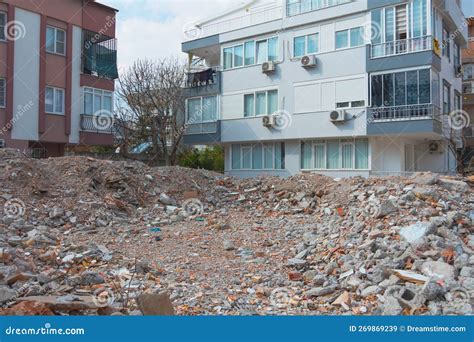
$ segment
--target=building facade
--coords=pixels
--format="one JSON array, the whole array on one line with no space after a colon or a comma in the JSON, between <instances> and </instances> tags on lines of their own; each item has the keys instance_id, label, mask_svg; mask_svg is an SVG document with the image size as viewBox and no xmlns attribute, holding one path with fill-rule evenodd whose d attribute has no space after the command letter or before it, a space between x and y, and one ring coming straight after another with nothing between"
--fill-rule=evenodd
<instances>
[{"instance_id":1,"label":"building facade","mask_svg":"<svg viewBox=\"0 0 474 342\"><path fill-rule=\"evenodd\" d=\"M467 48L462 51L463 63L464 70L463 77L463 108L467 115L465 119L465 127L463 132L464 142L466 148L464 152L464 164L468 166L472 158L474 158L474 128L473 130L474 122L474 16L467 19L469 23L468 30L468 43Z\"/></svg>"},{"instance_id":2,"label":"building facade","mask_svg":"<svg viewBox=\"0 0 474 342\"><path fill-rule=\"evenodd\" d=\"M0 128L0 145L28 151L39 157L62 156L66 146L82 144L91 145L106 145L113 144L112 120L114 81L117 77L117 57L115 33L115 22L116 10L92 0L50 0L46 1L14 0L1 0L0 5Z\"/></svg>"},{"instance_id":3,"label":"building facade","mask_svg":"<svg viewBox=\"0 0 474 342\"><path fill-rule=\"evenodd\" d=\"M244 177L267 174L286 176L302 172L316 172L335 177L401 174L419 171L456 172L456 159L452 148L455 133L450 126L449 114L462 106L462 74L460 51L467 43L467 29L459 1L447 0L255 0L191 26L184 33L183 51L189 54L190 72L187 88L187 126L185 144L222 144L225 148L226 174Z\"/></svg>"}]
</instances>

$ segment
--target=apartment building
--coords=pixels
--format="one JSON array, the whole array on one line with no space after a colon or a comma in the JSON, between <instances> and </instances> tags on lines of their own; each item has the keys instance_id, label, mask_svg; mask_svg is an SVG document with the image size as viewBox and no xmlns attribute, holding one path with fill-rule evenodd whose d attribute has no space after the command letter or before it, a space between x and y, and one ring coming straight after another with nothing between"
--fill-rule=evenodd
<instances>
[{"instance_id":1,"label":"apartment building","mask_svg":"<svg viewBox=\"0 0 474 342\"><path fill-rule=\"evenodd\" d=\"M462 105L462 73L460 51L467 43L467 29L459 0L251 0L226 12L196 23L184 32L183 51L189 54L190 65L187 89L187 129L184 141L188 144L222 144L225 148L226 174L247 177L263 174L286 176L302 172L316 172L335 177L401 174L419 171L452 172L456 171L455 145L459 142L450 126L450 113Z\"/></svg>"},{"instance_id":2,"label":"apartment building","mask_svg":"<svg viewBox=\"0 0 474 342\"><path fill-rule=\"evenodd\" d=\"M112 121L114 81L117 77L117 57L115 31L115 20L116 10L92 0L51 0L45 1L23 0L1 0L0 8L0 146L16 148L31 152L38 157L62 156L66 146L82 144L89 145L106 145L113 144L113 128Z\"/></svg>"},{"instance_id":3,"label":"apartment building","mask_svg":"<svg viewBox=\"0 0 474 342\"><path fill-rule=\"evenodd\" d=\"M463 135L465 147L464 156L464 164L469 165L471 159L474 158L474 128L473 130L474 122L474 17L468 17L468 43L467 48L462 50L462 56L464 72L463 75L463 108L467 115L464 119L464 125L467 126L463 128Z\"/></svg>"}]
</instances>

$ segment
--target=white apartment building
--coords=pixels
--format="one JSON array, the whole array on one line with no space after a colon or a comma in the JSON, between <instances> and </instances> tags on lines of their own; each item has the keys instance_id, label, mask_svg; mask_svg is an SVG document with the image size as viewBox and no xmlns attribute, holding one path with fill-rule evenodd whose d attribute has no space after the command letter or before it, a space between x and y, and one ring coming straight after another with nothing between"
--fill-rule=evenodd
<instances>
[{"instance_id":1,"label":"white apartment building","mask_svg":"<svg viewBox=\"0 0 474 342\"><path fill-rule=\"evenodd\" d=\"M187 88L187 126L185 144L222 144L225 148L225 174L246 177L267 174L287 176L303 172L315 172L337 177L403 174L420 171L447 173L456 171L456 159L453 152L456 133L449 124L449 114L462 107L462 73L460 51L467 44L467 29L459 0L252 0L239 5L225 12L197 23L185 32L183 51L189 54L191 63Z\"/></svg>"}]
</instances>

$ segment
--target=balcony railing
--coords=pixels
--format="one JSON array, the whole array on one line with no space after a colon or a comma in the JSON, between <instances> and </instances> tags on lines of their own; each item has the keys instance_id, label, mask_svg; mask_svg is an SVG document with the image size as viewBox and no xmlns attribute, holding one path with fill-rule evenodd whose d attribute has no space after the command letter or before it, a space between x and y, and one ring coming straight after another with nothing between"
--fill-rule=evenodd
<instances>
[{"instance_id":1,"label":"balcony railing","mask_svg":"<svg viewBox=\"0 0 474 342\"><path fill-rule=\"evenodd\" d=\"M106 116L102 117L95 116L86 114L81 114L81 130L84 132L111 134L114 132L114 118Z\"/></svg>"},{"instance_id":2,"label":"balcony railing","mask_svg":"<svg viewBox=\"0 0 474 342\"><path fill-rule=\"evenodd\" d=\"M217 133L218 131L218 127L219 123L220 122L216 121L214 122L200 123L188 124L186 127L186 133L187 135L198 134L210 134Z\"/></svg>"},{"instance_id":3,"label":"balcony railing","mask_svg":"<svg viewBox=\"0 0 474 342\"><path fill-rule=\"evenodd\" d=\"M419 120L440 120L441 111L438 107L432 104L422 104L420 105L410 105L387 107L374 107L370 109L370 114L368 119L369 123L374 122L400 121Z\"/></svg>"},{"instance_id":4,"label":"balcony railing","mask_svg":"<svg viewBox=\"0 0 474 342\"><path fill-rule=\"evenodd\" d=\"M108 79L118 79L117 58L117 40L91 31L83 30L83 37L82 62L82 73Z\"/></svg>"},{"instance_id":5,"label":"balcony railing","mask_svg":"<svg viewBox=\"0 0 474 342\"><path fill-rule=\"evenodd\" d=\"M239 17L215 23L200 26L196 26L185 31L184 36L186 41L189 41L218 34L235 30L260 24L283 18L283 9L280 5L279 7L274 7L250 13L246 15Z\"/></svg>"},{"instance_id":6,"label":"balcony railing","mask_svg":"<svg viewBox=\"0 0 474 342\"><path fill-rule=\"evenodd\" d=\"M397 55L431 50L433 49L433 41L431 36L422 36L424 37L413 38L389 42L378 44L372 44L371 49L371 58L379 58Z\"/></svg>"},{"instance_id":7,"label":"balcony railing","mask_svg":"<svg viewBox=\"0 0 474 342\"><path fill-rule=\"evenodd\" d=\"M195 72L191 72L187 74L187 78L186 87L189 88L193 88L211 85L216 85L219 81L219 74L217 68L210 68L203 71Z\"/></svg>"},{"instance_id":8,"label":"balcony railing","mask_svg":"<svg viewBox=\"0 0 474 342\"><path fill-rule=\"evenodd\" d=\"M338 5L351 2L353 0L305 0L291 1L287 0L287 15L292 16L322 9Z\"/></svg>"}]
</instances>

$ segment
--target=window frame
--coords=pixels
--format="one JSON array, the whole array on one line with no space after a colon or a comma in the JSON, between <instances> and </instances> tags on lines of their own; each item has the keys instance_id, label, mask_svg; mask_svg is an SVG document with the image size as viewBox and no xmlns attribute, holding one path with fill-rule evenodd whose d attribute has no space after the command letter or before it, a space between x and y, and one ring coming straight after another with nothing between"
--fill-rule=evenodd
<instances>
[{"instance_id":1,"label":"window frame","mask_svg":"<svg viewBox=\"0 0 474 342\"><path fill-rule=\"evenodd\" d=\"M0 102L0 108L6 108L7 102L7 82L6 78L2 77L0 77L0 83L3 83L3 85L4 86L0 87L0 93L2 93L2 97L0 97L1 99L3 96L3 102L4 103ZM3 92L1 92L1 89L3 89Z\"/></svg>"},{"instance_id":2,"label":"window frame","mask_svg":"<svg viewBox=\"0 0 474 342\"><path fill-rule=\"evenodd\" d=\"M315 55L320 53L320 32L315 32L313 33L307 34L293 37L293 58L298 59L296 58L301 58L306 55ZM302 55L296 55L295 52L295 48L296 46L295 41L299 38L304 38L304 51ZM309 37L311 36L316 36L317 38L316 52L310 52L308 51L309 41Z\"/></svg>"},{"instance_id":3,"label":"window frame","mask_svg":"<svg viewBox=\"0 0 474 342\"><path fill-rule=\"evenodd\" d=\"M370 142L368 138L355 138L351 139L337 139L315 140L300 140L300 170L305 171L319 170L320 171L370 171ZM356 168L357 164L357 142L363 140L367 141L367 168ZM328 168L328 141L333 142L338 141L338 168ZM302 145L303 143L311 146L311 168L303 168L303 162ZM351 146L352 154L352 168L343 168L343 146ZM316 168L316 157L315 159L316 146L324 146L324 168Z\"/></svg>"},{"instance_id":4,"label":"window frame","mask_svg":"<svg viewBox=\"0 0 474 342\"><path fill-rule=\"evenodd\" d=\"M46 86L45 89L45 95L44 93L45 99L45 103L44 110L46 114L59 115L65 115L65 89L51 86ZM52 105L54 110L50 111L47 108L46 98L48 90L52 90L53 92L53 103ZM58 92L62 93L62 98L61 111L57 111L56 104L57 104L56 97Z\"/></svg>"},{"instance_id":5,"label":"window frame","mask_svg":"<svg viewBox=\"0 0 474 342\"><path fill-rule=\"evenodd\" d=\"M347 49L361 47L365 45L364 34L364 26L356 26L347 29L336 31L335 32L335 50L338 50L336 51ZM361 30L362 36L362 44L358 45L352 45L352 39L353 31L355 31L356 30ZM338 33L346 33L347 37L347 45L343 47L337 47L337 37Z\"/></svg>"},{"instance_id":6,"label":"window frame","mask_svg":"<svg viewBox=\"0 0 474 342\"><path fill-rule=\"evenodd\" d=\"M66 30L54 26L48 25L47 25L46 30L46 40L45 49L47 53L63 56L67 55L66 54L67 33ZM49 50L48 48L47 39L47 35L48 29L50 29L54 30L54 51ZM64 41L58 41L58 31L60 31L64 33ZM61 43L65 46L63 47L64 51L59 53L58 48L58 43Z\"/></svg>"},{"instance_id":7,"label":"window frame","mask_svg":"<svg viewBox=\"0 0 474 342\"><path fill-rule=\"evenodd\" d=\"M443 114L448 114L450 113L452 108L451 97L451 84L444 79L443 82L443 94L442 99L443 109L442 107ZM446 94L445 90L447 89L448 91L447 102L445 101L446 99ZM448 108L446 112L445 104Z\"/></svg>"},{"instance_id":8,"label":"window frame","mask_svg":"<svg viewBox=\"0 0 474 342\"><path fill-rule=\"evenodd\" d=\"M246 40L239 43L228 46L222 47L221 54L221 60L222 70L224 71L260 65L269 61L270 61L270 56L269 41L276 38L277 50L276 49L277 54L276 59L272 61L277 61L279 57L280 53L279 49L280 45L280 39L279 35L273 35L265 38L257 39ZM258 62L258 43L263 43L261 42L266 42L266 57L264 62ZM243 58L242 66L235 66L235 52L234 54L235 47L239 47L242 46ZM246 51L246 46L251 43L253 44L253 64L246 64L246 60L247 56ZM230 49L232 55L231 62L231 66L226 68L225 65L225 56L224 52Z\"/></svg>"},{"instance_id":9,"label":"window frame","mask_svg":"<svg viewBox=\"0 0 474 342\"><path fill-rule=\"evenodd\" d=\"M104 107L104 98L110 97L111 99L111 109L110 114L113 115L114 107L114 94L113 92L97 88L85 87L83 87L83 92L82 90L83 98L83 114L88 115L95 115L100 111L107 111ZM92 95L92 113L87 113L86 110L86 95ZM100 96L101 98L100 110L96 111L95 112L96 104L95 106L96 96Z\"/></svg>"},{"instance_id":10,"label":"window frame","mask_svg":"<svg viewBox=\"0 0 474 342\"><path fill-rule=\"evenodd\" d=\"M5 32L5 28L7 24L8 20L8 16L6 12L2 11L0 11L0 17L2 17L4 21L4 25L0 25L0 42L7 42L7 38Z\"/></svg>"},{"instance_id":11,"label":"window frame","mask_svg":"<svg viewBox=\"0 0 474 342\"><path fill-rule=\"evenodd\" d=\"M254 92L245 93L242 95L243 107L243 117L244 119L262 117L274 114L275 113L268 113L269 103L269 92L276 92L277 107L278 109L279 93L279 89L277 88L275 89L271 89L254 91ZM265 93L265 110L266 114L258 114L257 116L257 94L262 94L260 93ZM249 96L253 96L253 115L251 116L245 116L245 98Z\"/></svg>"},{"instance_id":12,"label":"window frame","mask_svg":"<svg viewBox=\"0 0 474 342\"><path fill-rule=\"evenodd\" d=\"M194 121L190 124L196 124L213 123L219 121L220 110L218 109L220 108L219 104L219 96L217 95L208 95L204 96L198 96L187 98L185 102L185 113L186 123L189 123L189 108L188 104L189 100L193 100L200 99L200 121ZM204 114L203 106L204 98L215 98L216 100L216 116L215 120L208 120L204 121L203 118L203 112Z\"/></svg>"},{"instance_id":13,"label":"window frame","mask_svg":"<svg viewBox=\"0 0 474 342\"><path fill-rule=\"evenodd\" d=\"M241 143L231 144L230 151L230 169L233 171L281 171L286 169L285 164L285 159L286 155L285 153L286 143L279 141L281 142L268 142L246 143ZM261 164L262 168L253 168L254 160L254 150L256 145L260 145L261 155ZM265 168L265 151L271 145L272 159L272 168ZM239 160L240 168L234 168L233 161L234 163L233 153L234 155L234 146L238 145L239 149L240 158ZM250 168L244 168L244 154L245 150L250 150ZM276 149L277 144L281 144L280 152L281 152L281 164L277 169L277 158L276 154L277 148Z\"/></svg>"}]
</instances>

